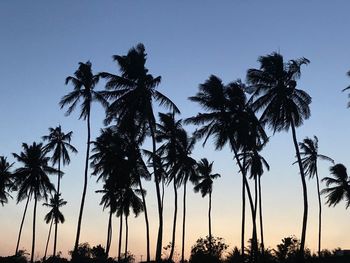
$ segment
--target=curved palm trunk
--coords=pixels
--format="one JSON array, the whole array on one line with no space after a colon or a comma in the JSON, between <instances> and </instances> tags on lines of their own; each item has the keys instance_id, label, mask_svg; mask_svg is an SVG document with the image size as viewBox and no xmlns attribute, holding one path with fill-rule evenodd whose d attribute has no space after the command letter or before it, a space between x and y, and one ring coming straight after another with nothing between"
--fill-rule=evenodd
<instances>
[{"instance_id":1,"label":"curved palm trunk","mask_svg":"<svg viewBox=\"0 0 350 263\"><path fill-rule=\"evenodd\" d=\"M263 227L263 223L262 206L262 202L261 185L261 180L260 176L258 176L258 180L259 196L259 210L260 228L261 244L262 256L264 257L265 250L264 245L264 240Z\"/></svg>"},{"instance_id":2,"label":"curved palm trunk","mask_svg":"<svg viewBox=\"0 0 350 263\"><path fill-rule=\"evenodd\" d=\"M110 209L108 222L107 233L106 250L107 259L109 256L109 252L111 243L112 233L112 209Z\"/></svg>"},{"instance_id":3,"label":"curved palm trunk","mask_svg":"<svg viewBox=\"0 0 350 263\"><path fill-rule=\"evenodd\" d=\"M185 226L186 212L186 188L187 182L185 179L184 186L183 203L183 221L182 238L182 248L181 259L181 263L185 262L184 259L184 255L185 239Z\"/></svg>"},{"instance_id":4,"label":"curved palm trunk","mask_svg":"<svg viewBox=\"0 0 350 263\"><path fill-rule=\"evenodd\" d=\"M169 262L171 262L173 258L175 246L176 229L177 213L177 190L176 181L174 177L173 181L174 193L174 210L173 225L172 236L171 249L169 257Z\"/></svg>"},{"instance_id":5,"label":"curved palm trunk","mask_svg":"<svg viewBox=\"0 0 350 263\"><path fill-rule=\"evenodd\" d=\"M208 214L209 230L209 249L211 255L212 249L212 235L211 220L211 191L209 191L209 203Z\"/></svg>"},{"instance_id":6,"label":"curved palm trunk","mask_svg":"<svg viewBox=\"0 0 350 263\"><path fill-rule=\"evenodd\" d=\"M45 251L43 259L44 262L46 259L48 247L51 234L52 227L53 223L53 219L52 217L50 225L49 230L48 236L46 244Z\"/></svg>"},{"instance_id":7,"label":"curved palm trunk","mask_svg":"<svg viewBox=\"0 0 350 263\"><path fill-rule=\"evenodd\" d=\"M19 248L20 240L23 227L24 222L26 215L28 204L30 199L30 195L28 195L27 201L25 207L21 223L19 231L19 235L18 236L16 248L15 255L17 255Z\"/></svg>"},{"instance_id":8,"label":"curved palm trunk","mask_svg":"<svg viewBox=\"0 0 350 263\"><path fill-rule=\"evenodd\" d=\"M55 232L54 241L53 256L56 257L57 240L58 226L58 219L55 219ZM57 192L58 196L60 193L60 176L61 178L60 173L61 170L60 165L60 158L59 156L58 165L58 175Z\"/></svg>"},{"instance_id":9,"label":"curved palm trunk","mask_svg":"<svg viewBox=\"0 0 350 263\"><path fill-rule=\"evenodd\" d=\"M122 217L123 219L123 213L121 213L120 218L120 222L119 237L118 252L118 262L120 262L121 258L121 250L122 234L122 228L123 222Z\"/></svg>"},{"instance_id":10,"label":"curved palm trunk","mask_svg":"<svg viewBox=\"0 0 350 263\"><path fill-rule=\"evenodd\" d=\"M303 217L302 230L300 246L300 262L304 262L304 251L305 247L306 231L307 227L308 207L307 188L306 183L305 176L300 155L300 153L296 136L296 132L295 127L293 119L291 123L293 142L294 144L297 157L300 173L302 184L303 195L304 203L303 201L304 207Z\"/></svg>"},{"instance_id":11,"label":"curved palm trunk","mask_svg":"<svg viewBox=\"0 0 350 263\"><path fill-rule=\"evenodd\" d=\"M319 179L317 170L317 166L316 168L316 176L317 190L318 194L319 212L318 218L319 220L319 225L318 242L318 252L319 258L321 255L321 230L322 224L321 226L322 220L322 211L321 196L320 192Z\"/></svg>"},{"instance_id":12,"label":"curved palm trunk","mask_svg":"<svg viewBox=\"0 0 350 263\"><path fill-rule=\"evenodd\" d=\"M128 217L129 216L125 215L125 226L126 232L125 236L126 234L125 239L125 260L127 259L128 251Z\"/></svg>"},{"instance_id":13,"label":"curved palm trunk","mask_svg":"<svg viewBox=\"0 0 350 263\"><path fill-rule=\"evenodd\" d=\"M83 191L82 196L80 209L78 221L76 237L73 256L77 251L77 250L79 243L81 228L82 219L86 193L87 188L88 172L88 166L90 147L90 112L89 110L87 117L87 129L88 133L87 136L87 143L86 158L85 163L84 182Z\"/></svg>"},{"instance_id":14,"label":"curved palm trunk","mask_svg":"<svg viewBox=\"0 0 350 263\"><path fill-rule=\"evenodd\" d=\"M31 258L30 263L33 263L34 261L35 242L36 226L36 214L37 202L37 198L35 194L34 197L34 204L33 221L33 232L32 241Z\"/></svg>"},{"instance_id":15,"label":"curved palm trunk","mask_svg":"<svg viewBox=\"0 0 350 263\"><path fill-rule=\"evenodd\" d=\"M163 212L162 201L159 182L160 178L156 166L155 154L156 152L156 143L154 131L154 127L151 122L150 125L150 129L152 140L152 152L153 150L152 158L154 174L156 187L157 200L158 210L159 224L157 240L156 253L156 261L157 263L161 262L162 243L163 231Z\"/></svg>"},{"instance_id":16,"label":"curved palm trunk","mask_svg":"<svg viewBox=\"0 0 350 263\"><path fill-rule=\"evenodd\" d=\"M245 207L246 201L245 194L246 196L245 189L244 179L242 175L242 214L241 231L241 248L242 262L244 262L245 251Z\"/></svg>"},{"instance_id":17,"label":"curved palm trunk","mask_svg":"<svg viewBox=\"0 0 350 263\"><path fill-rule=\"evenodd\" d=\"M139 185L141 192L142 201L144 210L145 221L146 227L146 246L147 250L146 261L149 262L150 262L150 247L149 230L149 226L148 215L147 210L146 201L142 185L142 182L140 176L138 179L139 181Z\"/></svg>"}]
</instances>

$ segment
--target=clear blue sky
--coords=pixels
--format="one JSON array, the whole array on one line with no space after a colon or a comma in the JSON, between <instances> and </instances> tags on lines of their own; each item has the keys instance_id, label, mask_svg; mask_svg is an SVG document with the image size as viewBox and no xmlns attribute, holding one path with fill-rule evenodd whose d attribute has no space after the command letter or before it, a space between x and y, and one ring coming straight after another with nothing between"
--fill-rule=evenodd
<instances>
[{"instance_id":1,"label":"clear blue sky","mask_svg":"<svg viewBox=\"0 0 350 263\"><path fill-rule=\"evenodd\" d=\"M86 134L84 122L77 120L77 113L66 118L58 106L59 99L73 87L64 85L65 78L76 70L79 61L91 61L95 72L103 71L116 72L117 68L110 57L116 54L126 54L128 49L140 42L144 43L148 54L147 66L152 74L163 76L159 89L177 103L184 118L196 114L200 109L186 98L195 94L199 83L203 83L210 74L217 74L225 83L239 78L244 80L247 68L258 67L257 58L277 50L288 60L304 56L312 62L303 69L299 87L309 92L313 99L311 107L312 115L298 131L299 141L306 136L318 135L321 152L346 165L350 164L348 157L350 112L346 108L347 94L340 91L350 83L345 73L350 69L350 45L348 13L350 4L344 1L209 1L0 1L0 30L1 38L0 51L1 127L0 154L8 156L12 160L11 153L20 151L22 142L30 143L39 139L48 132L48 127L53 127L60 123L65 131L74 131L73 142L81 152L72 159L72 164L66 168L62 184L63 197L70 203L63 209L67 221L60 229L59 249L65 255L73 245L82 185ZM294 153L290 133L281 133L274 136L264 152L271 166L271 171L263 176L263 187L266 243L273 248L283 237L293 234L300 236L302 209L301 185L297 167L292 167ZM222 236L230 246L239 245L240 225L240 195L241 181L229 151L215 152L210 145L203 149L199 143L194 153L196 158L206 157L214 162L214 168L223 176L214 185L213 216L213 231L215 235ZM81 241L87 241L93 245L105 242L107 216L98 205L100 197L93 191L99 188L91 177ZM350 247L350 238L344 229L348 227L350 214L341 203L337 208L325 208L324 213L323 245L328 248L341 247ZM24 204L17 206L13 200L9 205L0 208L1 226L0 255L5 255L13 252ZM189 199L187 251L197 238L207 234L206 210L208 201L191 193ZM317 201L314 181L309 181L310 211L307 244L313 251L317 245ZM138 256L145 253L143 215L130 222L130 250ZM155 240L157 222L154 184L147 183L148 201L152 218L152 236ZM48 226L41 222L46 211L44 207L40 207L39 212L37 253L42 256ZM165 243L170 241L172 210L172 198L170 190L166 197L166 214ZM103 110L97 104L93 109L92 125L94 138L103 126ZM22 246L29 250L31 237L31 212L30 208L24 233ZM321 163L320 177L328 175L329 164ZM117 246L114 240L112 254L116 252Z\"/></svg>"}]
</instances>

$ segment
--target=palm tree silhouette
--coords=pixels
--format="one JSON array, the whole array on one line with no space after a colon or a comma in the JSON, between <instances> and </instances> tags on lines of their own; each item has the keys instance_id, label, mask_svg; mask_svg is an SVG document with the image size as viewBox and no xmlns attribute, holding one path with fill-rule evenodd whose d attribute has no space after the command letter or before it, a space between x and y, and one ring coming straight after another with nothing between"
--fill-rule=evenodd
<instances>
[{"instance_id":1,"label":"palm tree silhouette","mask_svg":"<svg viewBox=\"0 0 350 263\"><path fill-rule=\"evenodd\" d=\"M8 202L8 197L12 198L11 197L9 193L9 191L13 189L13 176L11 171L10 170L13 165L13 163L11 164L7 162L7 158L3 156L0 156L0 203L2 206L6 203Z\"/></svg>"},{"instance_id":2,"label":"palm tree silhouette","mask_svg":"<svg viewBox=\"0 0 350 263\"><path fill-rule=\"evenodd\" d=\"M295 60L291 60L287 63L283 61L283 56L277 53L273 53L270 55L259 57L260 69L249 69L247 73L247 79L254 89L251 100L255 99L252 106L255 111L262 111L261 120L265 123L275 132L284 130L288 131L291 127L292 133L292 137L295 149L301 177L304 202L304 208L302 230L300 248L300 260L304 262L304 253L306 234L308 211L308 206L307 189L304 170L297 141L296 128L302 125L304 120L310 118L310 110L309 106L311 102L311 97L304 91L296 88L297 84L296 80L300 78L301 72L301 66L309 63L309 60L302 58Z\"/></svg>"},{"instance_id":3,"label":"palm tree silhouette","mask_svg":"<svg viewBox=\"0 0 350 263\"><path fill-rule=\"evenodd\" d=\"M16 183L18 189L17 202L21 201L26 198L29 198L33 196L34 200L33 225L33 232L31 256L31 263L34 261L36 218L37 202L43 199L46 201L49 193L55 190L54 186L50 181L48 175L58 173L58 171L52 167L51 168L48 164L50 158L46 157L46 153L43 149L42 143L37 144L36 142L29 146L25 143L22 144L23 151L19 155L14 153L13 155L18 162L22 164L22 167L15 169Z\"/></svg>"},{"instance_id":4,"label":"palm tree silhouette","mask_svg":"<svg viewBox=\"0 0 350 263\"><path fill-rule=\"evenodd\" d=\"M43 205L52 209L46 214L44 219L46 223L46 224L50 223L50 225L48 237L46 247L45 249L44 260L46 259L47 251L53 222L56 225L60 223L64 224L65 220L64 216L61 212L59 208L67 204L67 202L63 200L65 199L60 198L61 194L57 193L55 193L53 197L50 198L50 202L48 203L44 203ZM56 255L56 251L54 247L54 249L53 256L55 257Z\"/></svg>"},{"instance_id":5,"label":"palm tree silhouette","mask_svg":"<svg viewBox=\"0 0 350 263\"><path fill-rule=\"evenodd\" d=\"M318 153L318 139L315 135L313 139L309 138L305 138L302 142L298 144L301 150L300 154L302 157L302 163L305 173L309 178L313 178L316 176L317 191L318 195L319 211L318 220L319 220L318 243L318 254L320 257L321 249L321 229L322 209L321 198L318 173L317 164L318 159L329 161L334 164L334 160L327 156Z\"/></svg>"},{"instance_id":6,"label":"palm tree silhouette","mask_svg":"<svg viewBox=\"0 0 350 263\"><path fill-rule=\"evenodd\" d=\"M156 151L155 128L156 123L153 108L153 100L157 101L162 106L164 106L178 113L179 111L175 104L163 94L155 89L160 84L161 78L160 76L154 78L145 66L147 55L143 44L139 44L135 47L131 48L125 56L120 56L116 55L112 57L118 64L121 72L120 76L104 72L99 75L107 79L106 88L107 90L106 95L113 100L107 110L106 123L116 120L120 129L125 131L129 129L129 125L131 121L137 124L136 127L140 130L148 129L152 139L153 159ZM159 223L156 252L156 261L161 262L162 239L163 233L163 211L161 199L160 182L160 177L156 168L156 162L152 161L156 188ZM149 239L149 234L148 225L146 225L147 229L147 261L150 262Z\"/></svg>"},{"instance_id":7,"label":"palm tree silhouette","mask_svg":"<svg viewBox=\"0 0 350 263\"><path fill-rule=\"evenodd\" d=\"M61 173L61 159L62 161L62 165L70 164L70 157L68 151L70 151L74 153L78 152L75 147L70 144L71 139L73 131L71 131L65 134L62 130L60 125L55 128L49 127L49 134L42 137L43 140L48 142L44 147L44 151L53 151L53 154L51 158L53 165L58 164L58 169L60 176L58 176L57 186L56 191L57 189L57 194L60 194L60 185ZM55 257L56 255L57 241L58 225L55 221L55 230L54 243L53 256ZM51 230L51 224L50 227Z\"/></svg>"},{"instance_id":8,"label":"palm tree silhouette","mask_svg":"<svg viewBox=\"0 0 350 263\"><path fill-rule=\"evenodd\" d=\"M84 179L84 183L82 196L80 209L79 214L76 237L75 241L73 257L76 253L79 243L82 219L86 193L87 188L88 172L88 167L90 147L90 125L91 105L93 101L99 101L103 106L107 106L107 103L102 93L94 90L94 89L98 82L99 78L97 75L93 75L92 70L92 65L89 61L85 63L80 62L79 65L78 70L75 71L74 76L67 77L65 83L72 83L74 87L74 90L66 95L60 100L59 104L61 108L69 105L66 115L70 115L78 104L81 99L82 101L81 109L79 119L86 120L87 126L87 144L85 164Z\"/></svg>"},{"instance_id":9,"label":"palm tree silhouette","mask_svg":"<svg viewBox=\"0 0 350 263\"><path fill-rule=\"evenodd\" d=\"M346 167L342 164L337 164L331 167L330 166L330 171L334 178L330 177L326 177L321 180L326 183L327 188L323 189L321 192L322 194L326 194L327 202L326 202L329 206L333 206L337 205L340 201L345 200L347 209L350 205L350 179L347 173ZM335 185L331 187L331 185Z\"/></svg>"},{"instance_id":10,"label":"palm tree silhouette","mask_svg":"<svg viewBox=\"0 0 350 263\"><path fill-rule=\"evenodd\" d=\"M202 197L209 196L208 216L209 228L209 249L211 252L212 244L212 238L211 217L211 200L213 185L213 180L221 176L218 173L212 174L212 170L213 162L209 163L209 162L205 157L198 162L197 167L199 175L199 182L195 185L194 190L196 192L201 192Z\"/></svg>"}]
</instances>

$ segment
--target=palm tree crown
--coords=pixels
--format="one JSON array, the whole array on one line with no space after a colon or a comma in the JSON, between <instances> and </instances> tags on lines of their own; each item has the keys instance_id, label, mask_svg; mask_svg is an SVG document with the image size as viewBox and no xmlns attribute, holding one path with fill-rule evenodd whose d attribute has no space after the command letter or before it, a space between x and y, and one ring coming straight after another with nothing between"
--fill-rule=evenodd
<instances>
[{"instance_id":1,"label":"palm tree crown","mask_svg":"<svg viewBox=\"0 0 350 263\"><path fill-rule=\"evenodd\" d=\"M201 191L202 197L203 197L212 192L212 190L213 180L221 176L218 173L212 174L212 170L213 162L209 163L209 162L205 157L198 162L197 167L199 175L199 183L194 187L194 191L197 192Z\"/></svg>"},{"instance_id":2,"label":"palm tree crown","mask_svg":"<svg viewBox=\"0 0 350 263\"><path fill-rule=\"evenodd\" d=\"M7 162L7 158L3 156L0 156L0 204L3 205L8 202L8 197L11 197L9 193L10 190L13 189L13 178L12 173L10 170L13 164L14 163L11 164Z\"/></svg>"},{"instance_id":3,"label":"palm tree crown","mask_svg":"<svg viewBox=\"0 0 350 263\"><path fill-rule=\"evenodd\" d=\"M62 223L66 222L64 216L60 210L60 206L61 207L67 204L68 203L61 198L60 197L61 194L54 193L56 194L54 196L50 198L50 202L48 203L44 203L43 205L50 208L50 210L45 216L45 221L47 224L52 220L54 220L55 224Z\"/></svg>"}]
</instances>

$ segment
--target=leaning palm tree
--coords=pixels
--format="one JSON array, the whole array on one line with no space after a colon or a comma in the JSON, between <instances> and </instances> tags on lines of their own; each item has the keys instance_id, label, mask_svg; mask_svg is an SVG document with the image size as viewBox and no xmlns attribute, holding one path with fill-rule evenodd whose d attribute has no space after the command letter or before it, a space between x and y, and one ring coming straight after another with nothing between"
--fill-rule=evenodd
<instances>
[{"instance_id":1,"label":"leaning palm tree","mask_svg":"<svg viewBox=\"0 0 350 263\"><path fill-rule=\"evenodd\" d=\"M55 193L53 197L50 198L50 202L48 203L44 203L43 205L50 208L50 211L46 214L44 219L46 223L47 224L51 223L50 224L49 232L46 247L44 257L44 261L46 258L48 246L48 245L50 238L51 230L53 222L56 225L60 223L64 224L65 220L64 216L60 210L60 206L61 207L67 204L67 202L63 200L65 199L60 198L61 194L57 193ZM53 256L55 257L56 255L56 249L54 246Z\"/></svg>"},{"instance_id":2,"label":"leaning palm tree","mask_svg":"<svg viewBox=\"0 0 350 263\"><path fill-rule=\"evenodd\" d=\"M321 180L326 183L327 188L323 189L321 192L322 194L326 194L327 202L326 202L329 206L333 206L337 205L340 201L345 200L347 209L350 205L350 177L348 176L346 167L342 164L337 164L331 167L330 166L330 171L333 177L326 177Z\"/></svg>"},{"instance_id":3,"label":"leaning palm tree","mask_svg":"<svg viewBox=\"0 0 350 263\"><path fill-rule=\"evenodd\" d=\"M296 128L302 125L304 120L310 118L310 110L309 106L311 102L311 98L307 92L297 88L297 81L300 77L301 73L301 66L309 63L309 60L302 58L285 62L282 55L278 53L273 53L269 55L259 57L260 69L249 69L247 73L247 79L253 89L251 100L254 100L252 106L255 111L262 111L261 120L265 123L275 132L292 129L292 138L294 145L298 162L303 192L304 205L300 250L300 260L304 262L304 254L308 212L308 207L307 188L305 178L305 174L299 150L296 132Z\"/></svg>"},{"instance_id":4,"label":"leaning palm tree","mask_svg":"<svg viewBox=\"0 0 350 263\"><path fill-rule=\"evenodd\" d=\"M209 196L208 218L209 226L209 248L211 252L212 244L212 238L211 217L211 201L213 185L213 180L218 178L221 175L217 173L213 174L212 171L213 162L209 163L209 162L205 157L198 162L197 167L199 175L199 182L195 185L194 190L196 192L201 192L202 197Z\"/></svg>"},{"instance_id":5,"label":"leaning palm tree","mask_svg":"<svg viewBox=\"0 0 350 263\"><path fill-rule=\"evenodd\" d=\"M107 90L106 95L112 100L110 105L107 110L107 115L106 122L110 122L115 119L120 129L126 131L130 128L129 123L136 123L132 128L137 128L137 131L148 129L152 139L152 149L154 158L156 152L155 127L156 123L153 108L153 104L154 100L174 111L179 112L179 110L171 100L155 89L160 84L161 76L153 77L145 66L147 55L143 44L139 44L135 47L131 48L125 56L113 56L113 58L118 64L122 75L116 75L104 72L99 75L107 80L106 87ZM163 211L162 207L160 186L161 180L156 167L156 162L153 161L154 178L156 187L158 214L159 225L158 232L156 250L156 261L161 262L162 239L163 233ZM150 261L149 231L147 225L147 261Z\"/></svg>"},{"instance_id":6,"label":"leaning palm tree","mask_svg":"<svg viewBox=\"0 0 350 263\"><path fill-rule=\"evenodd\" d=\"M318 153L318 139L315 135L313 139L309 138L305 138L299 145L301 150L300 154L302 157L302 164L306 175L308 175L310 179L316 177L317 190L318 196L319 211L318 218L319 222L318 241L318 254L320 257L321 249L321 229L322 209L321 198L319 180L317 165L318 159L332 162L334 165L334 160L327 156Z\"/></svg>"},{"instance_id":7,"label":"leaning palm tree","mask_svg":"<svg viewBox=\"0 0 350 263\"><path fill-rule=\"evenodd\" d=\"M10 197L11 199L10 191L13 187L13 180L12 175L11 168L13 165L13 163L11 164L7 162L7 158L3 156L0 156L0 203L2 206L6 203L8 202L8 197Z\"/></svg>"},{"instance_id":8,"label":"leaning palm tree","mask_svg":"<svg viewBox=\"0 0 350 263\"><path fill-rule=\"evenodd\" d=\"M48 164L50 158L46 157L46 153L43 149L43 145L40 143L38 144L34 142L33 144L29 146L25 143L22 144L23 150L20 154L13 154L14 158L23 166L15 170L16 182L18 189L17 201L32 197L34 198L33 227L33 232L31 256L31 263L33 263L34 259L36 224L36 218L37 202L42 199L47 200L49 193L55 190L53 185L49 179L48 174L55 174L59 172L52 167L51 168Z\"/></svg>"},{"instance_id":9,"label":"leaning palm tree","mask_svg":"<svg viewBox=\"0 0 350 263\"><path fill-rule=\"evenodd\" d=\"M70 144L71 139L73 131L66 133L65 134L62 130L60 125L55 128L49 127L49 135L44 136L42 137L44 141L48 141L48 143L44 146L44 150L49 151L53 151L53 154L51 158L53 165L58 164L58 169L60 175L61 173L61 159L63 166L70 163L70 159L69 152L77 153L76 148ZM57 241L58 225L59 224L55 223L55 228L54 245L53 256L55 257L56 255ZM61 176L58 176L57 186L56 189L58 194L60 194L60 182Z\"/></svg>"},{"instance_id":10,"label":"leaning palm tree","mask_svg":"<svg viewBox=\"0 0 350 263\"><path fill-rule=\"evenodd\" d=\"M90 126L91 106L93 101L99 101L103 106L107 106L107 103L103 96L100 92L94 90L98 82L99 78L97 75L93 75L92 70L92 66L89 61L85 63L80 62L79 67L77 71L75 71L74 76L67 77L65 83L72 83L74 87L73 91L62 97L59 103L60 107L62 108L69 105L66 115L70 115L76 107L81 99L82 101L81 109L79 119L85 120L87 124L87 143L85 163L84 182L81 202L78 221L75 242L74 246L73 255L74 256L79 244L79 240L80 236L82 219L86 193L87 188L88 172L88 167L90 148Z\"/></svg>"}]
</instances>

